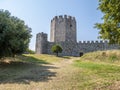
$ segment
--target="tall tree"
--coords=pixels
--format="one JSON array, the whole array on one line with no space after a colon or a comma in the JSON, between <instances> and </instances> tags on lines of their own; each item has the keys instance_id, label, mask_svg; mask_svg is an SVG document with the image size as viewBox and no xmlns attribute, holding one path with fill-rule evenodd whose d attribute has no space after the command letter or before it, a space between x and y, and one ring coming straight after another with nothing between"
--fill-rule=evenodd
<instances>
[{"instance_id":1,"label":"tall tree","mask_svg":"<svg viewBox=\"0 0 120 90\"><path fill-rule=\"evenodd\" d=\"M31 35L32 37L31 32L31 28L30 28L26 25L25 24L23 20L21 20L18 18L14 16L11 16L11 13L9 11L5 10L0 10L0 58L10 56L14 56L16 54L20 54L24 52L28 47L30 41Z\"/></svg>"},{"instance_id":2,"label":"tall tree","mask_svg":"<svg viewBox=\"0 0 120 90\"><path fill-rule=\"evenodd\" d=\"M100 30L99 32L100 36L98 36L102 39L110 40L108 41L112 44L120 44L120 0L99 0L99 5L98 9L102 11L100 12L103 12L103 18L102 18L104 22L102 23L96 23L95 27L99 29Z\"/></svg>"}]
</instances>

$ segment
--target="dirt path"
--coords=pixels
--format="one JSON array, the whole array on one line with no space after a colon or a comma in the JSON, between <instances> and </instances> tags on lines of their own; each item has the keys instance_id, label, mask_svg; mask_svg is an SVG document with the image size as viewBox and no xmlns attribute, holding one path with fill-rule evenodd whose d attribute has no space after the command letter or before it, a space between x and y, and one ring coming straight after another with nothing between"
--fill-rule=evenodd
<instances>
[{"instance_id":1,"label":"dirt path","mask_svg":"<svg viewBox=\"0 0 120 90\"><path fill-rule=\"evenodd\" d=\"M39 90L76 90L75 87L75 81L74 83L72 82L71 81L72 77L73 78L74 71L75 73L76 71L71 64L74 63L72 62L78 58L74 59L76 58L71 58L73 59L66 59L64 60L59 63L55 63L51 66L56 67L58 68L56 69L48 69L52 72L56 72L56 76L55 77L51 77L51 78L52 79L47 82L41 82L41 87L38 88L42 88Z\"/></svg>"},{"instance_id":2,"label":"dirt path","mask_svg":"<svg viewBox=\"0 0 120 90\"><path fill-rule=\"evenodd\" d=\"M77 71L76 68L75 68L70 64L74 63L72 62L77 59L75 56L75 58L65 59L59 62L54 63L50 64L43 64L41 67L29 70L27 72L26 71L24 75L27 75L28 79L26 82L28 82L28 84L22 83L6 83L0 84L0 90L78 90L75 88L76 86L75 80L73 84L73 82L71 82L72 78L74 78L74 73L78 72ZM29 78L33 78L33 76L36 80L37 78L40 80L36 81L38 80L33 81L35 80L29 80ZM21 77L23 79L27 77L24 76L22 76L18 79L17 77L18 82L20 78L21 81ZM33 74L28 75L29 72L31 72L34 74L32 75ZM47 81L46 79L47 77Z\"/></svg>"}]
</instances>

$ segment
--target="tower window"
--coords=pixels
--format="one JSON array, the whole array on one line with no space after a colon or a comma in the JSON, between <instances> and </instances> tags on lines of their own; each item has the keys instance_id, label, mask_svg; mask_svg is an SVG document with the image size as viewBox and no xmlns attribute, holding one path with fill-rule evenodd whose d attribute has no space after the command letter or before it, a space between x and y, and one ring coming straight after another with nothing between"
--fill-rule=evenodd
<instances>
[{"instance_id":1,"label":"tower window","mask_svg":"<svg viewBox=\"0 0 120 90\"><path fill-rule=\"evenodd\" d=\"M71 27L72 27L71 23L70 26Z\"/></svg>"}]
</instances>

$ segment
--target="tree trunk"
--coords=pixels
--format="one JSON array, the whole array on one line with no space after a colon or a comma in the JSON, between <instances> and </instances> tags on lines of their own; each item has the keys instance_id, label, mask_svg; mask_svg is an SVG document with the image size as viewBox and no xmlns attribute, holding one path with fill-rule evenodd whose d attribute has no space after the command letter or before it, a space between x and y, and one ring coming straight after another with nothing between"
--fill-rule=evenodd
<instances>
[{"instance_id":1,"label":"tree trunk","mask_svg":"<svg viewBox=\"0 0 120 90\"><path fill-rule=\"evenodd\" d=\"M58 51L56 54L57 58L58 56Z\"/></svg>"}]
</instances>

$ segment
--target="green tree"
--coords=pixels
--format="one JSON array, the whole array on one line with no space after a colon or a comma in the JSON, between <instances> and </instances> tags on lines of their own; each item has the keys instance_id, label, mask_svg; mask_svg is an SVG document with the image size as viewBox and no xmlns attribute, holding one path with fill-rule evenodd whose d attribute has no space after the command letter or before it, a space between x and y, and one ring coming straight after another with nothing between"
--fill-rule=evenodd
<instances>
[{"instance_id":1,"label":"green tree","mask_svg":"<svg viewBox=\"0 0 120 90\"><path fill-rule=\"evenodd\" d=\"M58 45L53 45L51 49L51 50L54 54L55 52L57 57L59 52L60 54L62 51L62 47Z\"/></svg>"},{"instance_id":2,"label":"green tree","mask_svg":"<svg viewBox=\"0 0 120 90\"><path fill-rule=\"evenodd\" d=\"M0 58L5 57L11 56L15 56L16 54L20 54L24 52L28 47L30 40L31 36L32 38L31 32L31 28L30 28L26 25L25 24L23 20L21 20L18 18L14 16L11 16L11 13L9 11L5 10L0 10Z\"/></svg>"},{"instance_id":3,"label":"green tree","mask_svg":"<svg viewBox=\"0 0 120 90\"><path fill-rule=\"evenodd\" d=\"M32 50L28 48L28 50L27 48L25 53L31 54L35 54L35 51Z\"/></svg>"},{"instance_id":4,"label":"green tree","mask_svg":"<svg viewBox=\"0 0 120 90\"><path fill-rule=\"evenodd\" d=\"M96 23L95 27L99 29L100 30L99 33L100 34L99 38L106 40L110 40L108 41L112 44L116 43L114 44L120 44L120 0L99 0L99 5L98 9L102 11L100 12L103 12L103 16L102 20L103 18L103 23Z\"/></svg>"}]
</instances>

